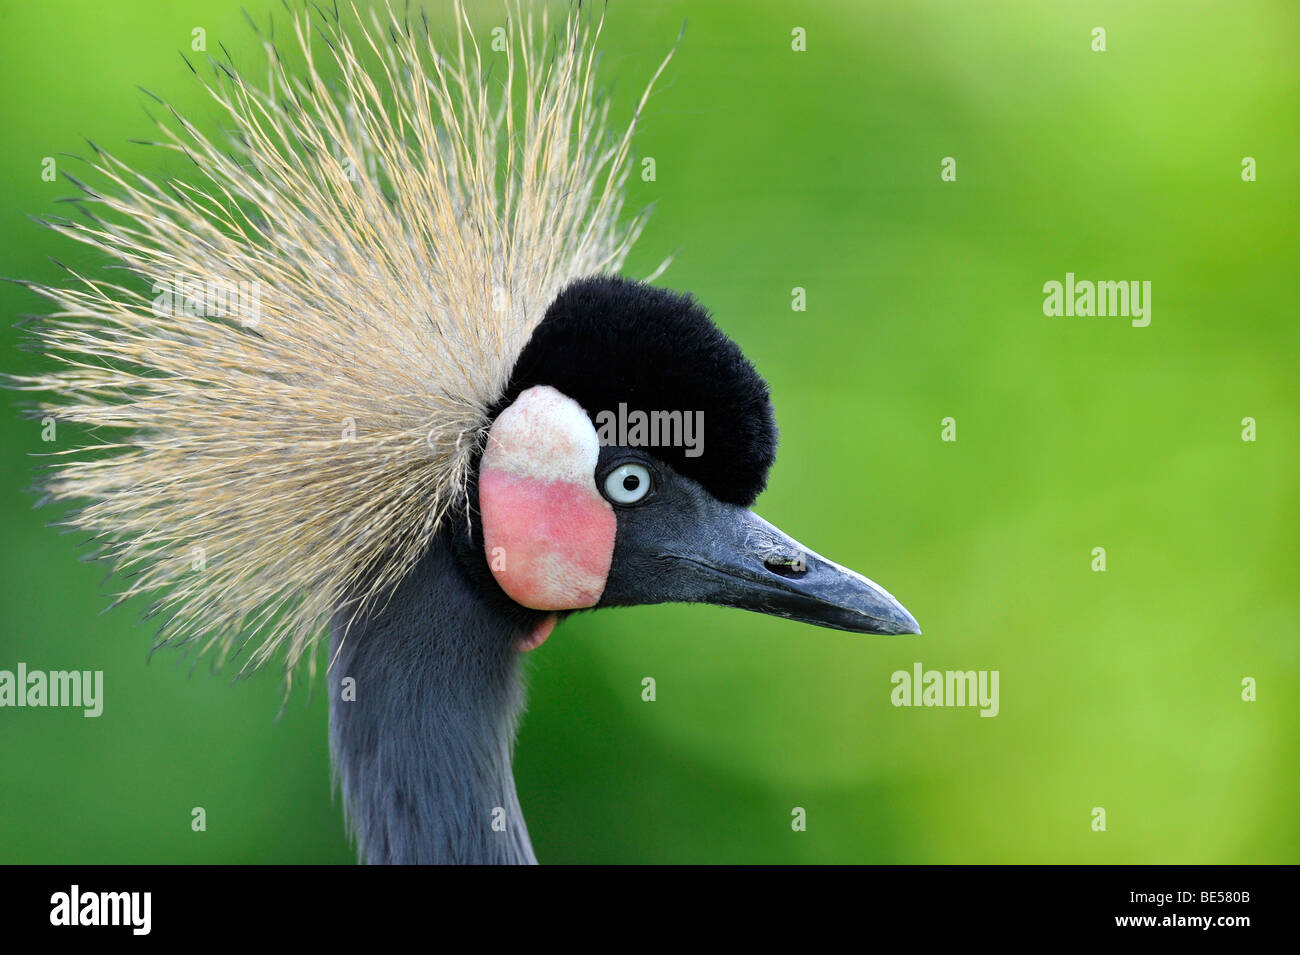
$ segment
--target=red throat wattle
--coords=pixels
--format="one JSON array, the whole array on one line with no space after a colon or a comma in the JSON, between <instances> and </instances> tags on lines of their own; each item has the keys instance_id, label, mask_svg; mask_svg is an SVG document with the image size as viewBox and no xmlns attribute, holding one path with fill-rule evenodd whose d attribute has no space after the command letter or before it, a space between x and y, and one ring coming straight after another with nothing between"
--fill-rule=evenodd
<instances>
[{"instance_id":1,"label":"red throat wattle","mask_svg":"<svg viewBox=\"0 0 1300 955\"><path fill-rule=\"evenodd\" d=\"M558 618L557 614L551 612L535 625L526 633L516 638L514 646L517 652L525 653L537 648L547 640L556 625Z\"/></svg>"}]
</instances>

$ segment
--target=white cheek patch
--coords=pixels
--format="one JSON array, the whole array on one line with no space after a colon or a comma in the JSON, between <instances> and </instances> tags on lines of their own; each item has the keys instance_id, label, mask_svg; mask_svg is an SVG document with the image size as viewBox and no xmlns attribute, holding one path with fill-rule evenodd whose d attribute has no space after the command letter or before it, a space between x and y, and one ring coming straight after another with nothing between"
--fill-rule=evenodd
<instances>
[{"instance_id":1,"label":"white cheek patch","mask_svg":"<svg viewBox=\"0 0 1300 955\"><path fill-rule=\"evenodd\" d=\"M499 415L492 427L483 460L483 466L542 481L562 481L582 485L591 484L599 453L597 433L583 409L574 401L550 386L535 386L523 392L514 403Z\"/></svg>"},{"instance_id":2,"label":"white cheek patch","mask_svg":"<svg viewBox=\"0 0 1300 955\"><path fill-rule=\"evenodd\" d=\"M599 456L599 441L593 425L578 403L549 386L536 386L525 391L494 421L480 467L479 498L486 557L491 571L504 592L520 605L539 610L578 609L596 604L603 592L612 559L616 528L614 510L595 486L594 472Z\"/></svg>"}]
</instances>

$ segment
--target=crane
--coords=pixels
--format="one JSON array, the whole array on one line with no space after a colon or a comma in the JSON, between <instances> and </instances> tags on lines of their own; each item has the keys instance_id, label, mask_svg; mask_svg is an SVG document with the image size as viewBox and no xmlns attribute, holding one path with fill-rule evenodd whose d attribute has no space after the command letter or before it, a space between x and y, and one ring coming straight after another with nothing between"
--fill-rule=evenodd
<instances>
[{"instance_id":1,"label":"crane","mask_svg":"<svg viewBox=\"0 0 1300 955\"><path fill-rule=\"evenodd\" d=\"M32 328L37 344L58 366L11 383L42 396L34 412L81 426L96 440L54 461L43 482L49 499L72 503L67 518L127 582L117 600L150 599L159 640L253 670L280 658L288 688L296 672L314 674L327 633L330 755L360 859L373 863L535 863L511 761L523 699L522 660L574 611L680 601L725 605L858 633L919 634L916 620L878 584L809 550L750 511L776 456L777 434L767 382L692 296L618 274L644 219L621 215L632 133L651 92L648 86L627 126L615 131L593 77L601 20L572 8L561 24L514 7L505 49L482 49L459 1L452 39L390 7L293 11L296 65L266 33L267 79L255 84L227 58L199 76L231 132L213 140L163 100L155 145L187 159L186 177L157 181L92 143L95 185L74 177L85 219L48 219L48 225L127 270L121 281L72 271L64 285L31 285L56 307ZM700 424L689 443L671 430L596 430L614 412Z\"/></svg>"}]
</instances>

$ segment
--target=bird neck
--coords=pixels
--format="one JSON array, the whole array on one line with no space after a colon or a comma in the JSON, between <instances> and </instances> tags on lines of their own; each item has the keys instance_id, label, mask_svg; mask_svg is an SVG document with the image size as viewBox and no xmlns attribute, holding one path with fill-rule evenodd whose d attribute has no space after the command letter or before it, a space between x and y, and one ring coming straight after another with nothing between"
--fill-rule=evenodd
<instances>
[{"instance_id":1,"label":"bird neck","mask_svg":"<svg viewBox=\"0 0 1300 955\"><path fill-rule=\"evenodd\" d=\"M417 567L374 612L350 622L338 614L333 627L329 678L331 752L335 776L344 796L346 816L363 861L371 863L536 863L517 797L512 770L513 743L524 696L514 641L528 621L479 580L448 531L442 532Z\"/></svg>"}]
</instances>

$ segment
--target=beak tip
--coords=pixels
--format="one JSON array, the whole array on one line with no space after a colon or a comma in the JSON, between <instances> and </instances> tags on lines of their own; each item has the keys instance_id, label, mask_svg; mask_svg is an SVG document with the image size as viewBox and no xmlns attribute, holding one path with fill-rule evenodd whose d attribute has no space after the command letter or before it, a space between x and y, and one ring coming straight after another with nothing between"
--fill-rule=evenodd
<instances>
[{"instance_id":1,"label":"beak tip","mask_svg":"<svg viewBox=\"0 0 1300 955\"><path fill-rule=\"evenodd\" d=\"M921 635L922 631L920 625L913 615L894 598L890 595L888 612L882 615L882 619L887 627L877 632L893 635Z\"/></svg>"}]
</instances>

